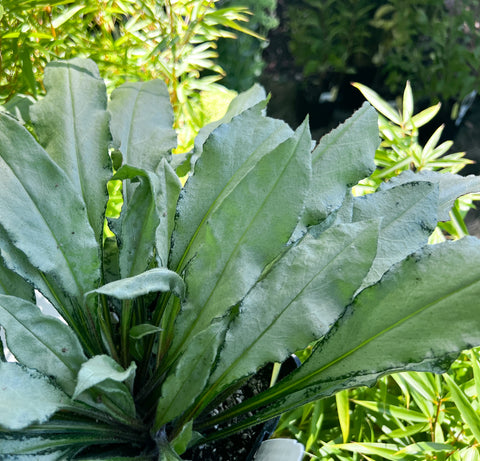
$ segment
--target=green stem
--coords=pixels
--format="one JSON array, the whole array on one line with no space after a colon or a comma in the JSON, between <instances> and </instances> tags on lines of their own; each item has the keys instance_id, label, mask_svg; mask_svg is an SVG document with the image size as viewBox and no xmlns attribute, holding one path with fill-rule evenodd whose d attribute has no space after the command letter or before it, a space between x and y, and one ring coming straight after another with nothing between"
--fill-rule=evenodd
<instances>
[{"instance_id":1,"label":"green stem","mask_svg":"<svg viewBox=\"0 0 480 461\"><path fill-rule=\"evenodd\" d=\"M132 300L123 300L122 303L121 321L120 325L121 343L121 355L122 365L127 368L129 361L129 332L131 327L131 323L133 308Z\"/></svg>"}]
</instances>

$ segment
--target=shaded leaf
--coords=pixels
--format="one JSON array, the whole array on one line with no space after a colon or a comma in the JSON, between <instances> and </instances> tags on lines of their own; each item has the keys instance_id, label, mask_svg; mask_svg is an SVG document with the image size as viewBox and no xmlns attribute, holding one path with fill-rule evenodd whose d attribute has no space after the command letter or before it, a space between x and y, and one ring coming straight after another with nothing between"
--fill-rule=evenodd
<instances>
[{"instance_id":1,"label":"shaded leaf","mask_svg":"<svg viewBox=\"0 0 480 461\"><path fill-rule=\"evenodd\" d=\"M159 429L165 424L180 415L190 407L204 388L209 376L212 365L216 356L217 350L223 339L226 328L226 322L222 320L213 323L206 329L197 334L189 343L189 347L178 361L175 369L166 379L162 387L162 395L158 401L156 412L155 429Z\"/></svg>"}]
</instances>

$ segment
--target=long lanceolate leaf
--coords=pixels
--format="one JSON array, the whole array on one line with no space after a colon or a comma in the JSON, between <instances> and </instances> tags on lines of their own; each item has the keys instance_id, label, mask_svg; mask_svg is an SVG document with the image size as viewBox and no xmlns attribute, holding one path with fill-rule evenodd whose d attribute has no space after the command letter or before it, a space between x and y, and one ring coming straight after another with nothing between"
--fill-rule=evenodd
<instances>
[{"instance_id":1,"label":"long lanceolate leaf","mask_svg":"<svg viewBox=\"0 0 480 461\"><path fill-rule=\"evenodd\" d=\"M480 295L480 270L478 263L480 256L480 244L478 239L467 237L462 240L429 246L410 256L387 273L379 283L364 290L355 300L325 339L320 342L309 359L297 370L265 393L224 415L229 417L251 410L264 408L250 422L261 420L317 398L328 396L342 389L372 384L379 376L400 370L427 371L443 372L460 351L480 343L480 329L477 300Z\"/></svg>"},{"instance_id":2,"label":"long lanceolate leaf","mask_svg":"<svg viewBox=\"0 0 480 461\"><path fill-rule=\"evenodd\" d=\"M223 316L231 306L240 300L252 286L265 268L284 248L297 222L303 206L303 202L310 178L310 136L305 122L291 138L255 162L237 178L229 183L215 201L198 231L198 241L202 245L195 245L195 251L190 247L192 259L186 272L187 298L176 324L174 354L176 354L187 338L208 326L214 318Z\"/></svg>"},{"instance_id":3,"label":"long lanceolate leaf","mask_svg":"<svg viewBox=\"0 0 480 461\"><path fill-rule=\"evenodd\" d=\"M291 129L283 122L262 116L259 108L255 107L244 112L233 119L230 123L223 125L212 133L204 146L201 161L197 162L194 175L187 181L178 203L178 214L173 235L170 263L171 268L180 272L185 266L195 253L197 236L208 218L213 208L223 197L225 189L232 189L255 165L258 160L292 135Z\"/></svg>"},{"instance_id":4,"label":"long lanceolate leaf","mask_svg":"<svg viewBox=\"0 0 480 461\"><path fill-rule=\"evenodd\" d=\"M100 278L100 267L99 248L93 231L89 223L85 205L68 177L38 144L26 129L8 116L0 115L0 170L2 179L0 187L0 224L4 229L11 243L25 255L32 265L44 273L49 283L56 291L55 295L62 300L66 308L64 315L71 315L73 308L71 298L78 299L86 292L96 287Z\"/></svg>"},{"instance_id":5,"label":"long lanceolate leaf","mask_svg":"<svg viewBox=\"0 0 480 461\"><path fill-rule=\"evenodd\" d=\"M250 292L240 305L240 312L230 327L211 381L219 389L241 378L257 371L258 367L269 362L282 362L292 353L302 348L325 334L351 301L359 285L367 273L376 254L379 221L366 221L361 223L340 225L328 229L317 240L308 235L299 245L290 250Z\"/></svg>"},{"instance_id":6,"label":"long lanceolate leaf","mask_svg":"<svg viewBox=\"0 0 480 461\"><path fill-rule=\"evenodd\" d=\"M100 243L102 234L107 197L106 183L112 173L108 151L110 140L108 125L109 116L106 110L107 100L105 84L99 75L98 70L93 61L75 59L68 61L48 64L45 74L46 97L33 106L31 111L36 133L41 143L52 158L63 170L71 180L77 192L86 205L89 221Z\"/></svg>"}]
</instances>

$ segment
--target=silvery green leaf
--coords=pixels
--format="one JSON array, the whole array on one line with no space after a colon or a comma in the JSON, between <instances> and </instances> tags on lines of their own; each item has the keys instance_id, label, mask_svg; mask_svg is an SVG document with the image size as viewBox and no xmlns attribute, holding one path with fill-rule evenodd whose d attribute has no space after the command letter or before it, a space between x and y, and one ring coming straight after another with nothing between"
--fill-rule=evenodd
<instances>
[{"instance_id":1,"label":"silvery green leaf","mask_svg":"<svg viewBox=\"0 0 480 461\"><path fill-rule=\"evenodd\" d=\"M401 184L410 182L425 181L438 184L439 190L438 221L447 221L450 219L449 212L457 198L467 194L480 192L480 177L472 175L466 177L459 175L442 173L435 171L421 171L417 173L410 171L406 171L397 176L392 178L387 182L381 185L380 190L386 190Z\"/></svg>"},{"instance_id":2,"label":"silvery green leaf","mask_svg":"<svg viewBox=\"0 0 480 461\"><path fill-rule=\"evenodd\" d=\"M119 258L120 272L123 278L139 274L150 267L155 257L159 265L166 267L169 253L171 236L173 229L176 206L181 187L179 179L168 163L162 158L156 172L152 172L128 166L122 166L115 176L116 179L134 179L139 181L128 204L124 204L125 210L122 214L122 218L118 236L120 240L120 254Z\"/></svg>"},{"instance_id":3,"label":"silvery green leaf","mask_svg":"<svg viewBox=\"0 0 480 461\"><path fill-rule=\"evenodd\" d=\"M369 104L366 103L342 124L322 138L312 154L312 184L307 197L304 214L302 221L304 225L314 225L320 222L341 205L348 189L372 173L375 169L374 158L375 151L380 141L378 132L377 113Z\"/></svg>"},{"instance_id":4,"label":"silvery green leaf","mask_svg":"<svg viewBox=\"0 0 480 461\"><path fill-rule=\"evenodd\" d=\"M8 347L18 361L30 368L34 368L48 376L52 376L67 395L72 395L75 387L77 374L82 363L87 360L77 338L71 329L57 318L43 314L37 306L25 300L11 296L0 295L0 324L5 329Z\"/></svg>"},{"instance_id":5,"label":"silvery green leaf","mask_svg":"<svg viewBox=\"0 0 480 461\"><path fill-rule=\"evenodd\" d=\"M212 132L221 125L228 123L236 116L256 106L262 110L266 104L266 99L267 97L264 88L257 84L255 84L249 89L236 96L231 102L225 114L221 119L208 124L201 128L195 140L195 155L200 155L204 144L207 139Z\"/></svg>"},{"instance_id":6,"label":"silvery green leaf","mask_svg":"<svg viewBox=\"0 0 480 461\"><path fill-rule=\"evenodd\" d=\"M114 297L118 299L133 299L149 293L160 292L165 292L172 291L177 297L183 297L185 288L182 278L176 273L165 268L155 268L135 276L115 281L101 287L86 294L87 298L96 294L101 294Z\"/></svg>"},{"instance_id":7,"label":"silvery green leaf","mask_svg":"<svg viewBox=\"0 0 480 461\"><path fill-rule=\"evenodd\" d=\"M250 422L266 419L278 413L315 399L325 397L343 389L373 384L380 376L398 371L425 371L444 372L460 352L480 344L480 318L478 314L478 301L480 294L480 241L472 237L466 237L460 240L431 245L410 256L387 272L378 283L362 291L333 328L317 346L311 356L303 365L266 392L236 411L241 412L262 408L261 415Z\"/></svg>"},{"instance_id":8,"label":"silvery green leaf","mask_svg":"<svg viewBox=\"0 0 480 461\"><path fill-rule=\"evenodd\" d=\"M382 217L378 244L377 255L368 275L361 287L368 286L378 281L389 268L426 244L437 223L438 192L438 185L424 181L407 183L381 191L355 198L353 208L353 222Z\"/></svg>"},{"instance_id":9,"label":"silvery green leaf","mask_svg":"<svg viewBox=\"0 0 480 461\"><path fill-rule=\"evenodd\" d=\"M15 272L9 269L4 262L1 257L1 249L0 251L0 294L4 294L8 295L17 296L21 298L33 301L35 299L33 287L27 282L19 275Z\"/></svg>"},{"instance_id":10,"label":"silvery green leaf","mask_svg":"<svg viewBox=\"0 0 480 461\"><path fill-rule=\"evenodd\" d=\"M171 151L176 145L176 134L173 128L174 119L167 86L160 79L147 82L128 82L115 89L112 93L109 109L111 116L110 126L112 133L114 146L122 153L123 163L132 166L149 171L155 171L162 159L171 155Z\"/></svg>"},{"instance_id":11,"label":"silvery green leaf","mask_svg":"<svg viewBox=\"0 0 480 461\"><path fill-rule=\"evenodd\" d=\"M44 82L48 94L31 108L32 121L41 144L53 159L70 179L78 195L85 203L90 224L99 242L101 242L103 227L104 213L108 197L106 183L112 172L108 149L110 141L110 134L108 126L109 116L106 109L107 99L105 83L100 77L97 66L93 61L77 58L67 61L49 63L46 68ZM44 180L53 181L52 177Z\"/></svg>"},{"instance_id":12,"label":"silvery green leaf","mask_svg":"<svg viewBox=\"0 0 480 461\"><path fill-rule=\"evenodd\" d=\"M178 345L208 326L214 318L222 317L230 307L242 299L261 274L264 268L284 249L298 221L310 180L310 134L305 121L291 138L260 158L253 154L255 161L250 158L241 166L219 194L215 194L213 203L204 211L207 215L200 217L200 225L194 225L195 232L182 259L186 263L191 259L186 271L187 299L177 319L173 351L176 355ZM225 132L217 130L215 134L228 145L230 139ZM205 145L204 157L208 151Z\"/></svg>"},{"instance_id":13,"label":"silvery green leaf","mask_svg":"<svg viewBox=\"0 0 480 461\"><path fill-rule=\"evenodd\" d=\"M172 251L169 265L172 269L180 271L192 256L191 248L196 246L195 240L203 227L212 211L224 197L226 193L235 187L255 166L259 159L276 148L293 134L291 129L283 122L262 116L257 110L253 109L244 112L229 123L219 126L210 136L203 148L202 158L197 162L194 173L188 180L180 195L178 206L178 213L172 238Z\"/></svg>"},{"instance_id":14,"label":"silvery green leaf","mask_svg":"<svg viewBox=\"0 0 480 461\"><path fill-rule=\"evenodd\" d=\"M135 376L136 365L133 361L126 371L116 362L110 357L106 355L97 355L83 363L78 374L77 384L74 391L73 398L75 399L83 392L106 380L112 380L118 382L123 382L131 379Z\"/></svg>"},{"instance_id":15,"label":"silvery green leaf","mask_svg":"<svg viewBox=\"0 0 480 461\"><path fill-rule=\"evenodd\" d=\"M13 430L18 430L26 427L34 423L41 423L47 421L55 412L69 404L69 398L51 383L47 377L34 370L23 367L16 363L0 362L0 427Z\"/></svg>"},{"instance_id":16,"label":"silvery green leaf","mask_svg":"<svg viewBox=\"0 0 480 461\"><path fill-rule=\"evenodd\" d=\"M292 353L307 346L313 341L325 335L347 306L368 272L376 254L379 225L379 220L332 226L316 239L308 235L296 246L288 251L247 295L240 305L238 314L229 328L214 371L210 379L210 386L218 387L216 392L243 377L256 372L259 367L269 362L282 362Z\"/></svg>"},{"instance_id":17,"label":"silvery green leaf","mask_svg":"<svg viewBox=\"0 0 480 461\"><path fill-rule=\"evenodd\" d=\"M99 248L93 231L89 223L86 206L67 176L40 146L25 128L7 116L0 114L0 169L3 173L0 188L0 222L10 242L24 254L32 265L44 273L45 277L52 280L52 286L59 287L65 292L64 297L79 298L84 293L95 287L100 277L100 265ZM32 163L36 167L32 171Z\"/></svg>"},{"instance_id":18,"label":"silvery green leaf","mask_svg":"<svg viewBox=\"0 0 480 461\"><path fill-rule=\"evenodd\" d=\"M222 320L211 324L208 328L197 334L191 341L188 348L179 360L175 369L167 377L162 387L162 394L157 404L155 426L157 430L165 424L180 415L189 408L204 388L209 376L212 365L216 356L217 349L222 342L226 328L226 322Z\"/></svg>"}]
</instances>

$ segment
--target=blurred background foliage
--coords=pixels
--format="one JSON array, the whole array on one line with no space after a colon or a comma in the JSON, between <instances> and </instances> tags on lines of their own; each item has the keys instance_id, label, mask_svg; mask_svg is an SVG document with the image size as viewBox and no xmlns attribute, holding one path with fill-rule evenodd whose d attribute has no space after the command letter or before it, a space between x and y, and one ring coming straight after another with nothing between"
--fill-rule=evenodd
<instances>
[{"instance_id":1,"label":"blurred background foliage","mask_svg":"<svg viewBox=\"0 0 480 461\"><path fill-rule=\"evenodd\" d=\"M110 89L126 81L159 78L167 82L174 111L180 152L191 149L195 135L203 125L221 117L237 91L242 91L260 81L273 96L268 111L296 126L309 111L313 132L317 137L346 117L367 98L380 111L379 126L382 143L376 153L377 172L357 186L356 193L367 193L407 168L458 171L470 163L461 152L450 153L452 126L458 129L480 86L480 0L80 0L0 0L0 103L26 121L30 102L44 94L41 79L46 63L57 58L90 57L97 63ZM444 376L409 373L382 378L375 387L342 392L334 396L297 409L283 416L276 435L298 438L307 447L306 459L351 461L368 460L423 460L480 461L480 354L477 350L464 353ZM451 221L437 230L433 240L460 238L468 232L463 219L476 197L470 196L455 204ZM433 129L427 123L434 117L437 123ZM471 142L477 129L468 131ZM351 80L364 84L351 87Z\"/></svg>"},{"instance_id":2,"label":"blurred background foliage","mask_svg":"<svg viewBox=\"0 0 480 461\"><path fill-rule=\"evenodd\" d=\"M201 100L202 93L215 91L224 95L228 102L233 96L225 87L216 83L226 74L216 61L216 42L221 38L235 38L237 33L252 34L258 42L260 37L243 26L250 16L247 8L240 6L216 7L217 0L86 0L80 1L2 0L0 11L0 102L7 103L18 93L36 97L44 91L41 80L44 68L48 61L61 58L89 57L95 61L110 87L114 87L128 80L147 80L159 78L167 82L175 115L175 122L181 150L188 150L198 129L210 120Z\"/></svg>"}]
</instances>

